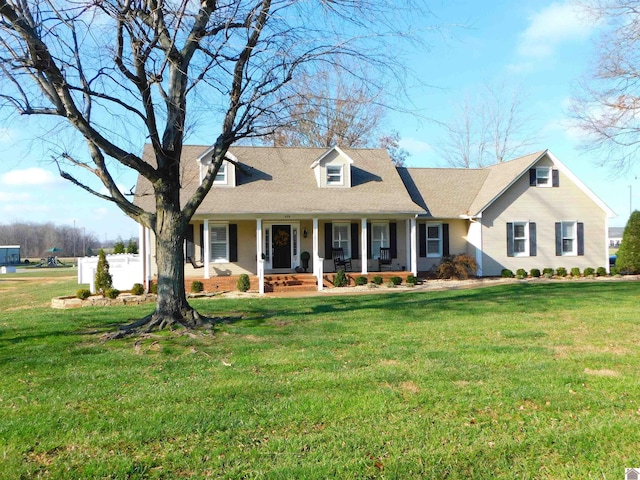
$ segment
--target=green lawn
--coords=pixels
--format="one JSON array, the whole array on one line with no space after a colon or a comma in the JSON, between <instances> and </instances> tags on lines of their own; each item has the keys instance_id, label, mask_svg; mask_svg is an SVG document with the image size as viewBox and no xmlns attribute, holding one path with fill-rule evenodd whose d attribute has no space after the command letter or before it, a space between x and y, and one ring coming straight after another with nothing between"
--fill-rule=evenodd
<instances>
[{"instance_id":1,"label":"green lawn","mask_svg":"<svg viewBox=\"0 0 640 480\"><path fill-rule=\"evenodd\" d=\"M0 478L466 478L623 478L625 467L640 467L640 347L640 316L638 310L640 284L633 282L595 283L569 281L515 284L474 290L284 299L267 298L198 300L192 303L203 313L225 317L212 338L163 334L147 338L102 342L99 334L150 311L151 306L50 310L45 303L51 296L76 292L74 277L27 282L22 275L0 276Z\"/></svg>"}]
</instances>

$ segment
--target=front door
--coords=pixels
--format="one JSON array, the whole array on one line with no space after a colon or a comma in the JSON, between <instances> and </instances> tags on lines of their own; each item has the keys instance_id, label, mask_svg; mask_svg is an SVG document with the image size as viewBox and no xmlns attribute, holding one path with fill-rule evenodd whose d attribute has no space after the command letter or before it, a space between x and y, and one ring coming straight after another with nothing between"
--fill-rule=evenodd
<instances>
[{"instance_id":1,"label":"front door","mask_svg":"<svg viewBox=\"0 0 640 480\"><path fill-rule=\"evenodd\" d=\"M291 225L272 225L273 247L272 267L275 269L280 269L291 268Z\"/></svg>"}]
</instances>

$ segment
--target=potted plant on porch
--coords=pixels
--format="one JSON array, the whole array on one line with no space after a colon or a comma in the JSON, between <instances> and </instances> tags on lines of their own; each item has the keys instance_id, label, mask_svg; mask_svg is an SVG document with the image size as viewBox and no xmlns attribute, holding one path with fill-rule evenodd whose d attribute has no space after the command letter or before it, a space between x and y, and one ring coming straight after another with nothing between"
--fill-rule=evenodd
<instances>
[{"instance_id":1,"label":"potted plant on porch","mask_svg":"<svg viewBox=\"0 0 640 480\"><path fill-rule=\"evenodd\" d=\"M302 251L304 252L301 252L300 257L305 274L306 273L309 266L310 254L310 253L306 251Z\"/></svg>"}]
</instances>

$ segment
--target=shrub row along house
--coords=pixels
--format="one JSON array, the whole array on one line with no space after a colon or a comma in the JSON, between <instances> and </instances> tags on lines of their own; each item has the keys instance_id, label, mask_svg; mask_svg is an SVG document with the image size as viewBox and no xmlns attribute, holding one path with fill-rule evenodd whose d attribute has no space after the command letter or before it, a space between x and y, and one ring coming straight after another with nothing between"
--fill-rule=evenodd
<instances>
[{"instance_id":1,"label":"shrub row along house","mask_svg":"<svg viewBox=\"0 0 640 480\"><path fill-rule=\"evenodd\" d=\"M476 258L479 276L498 276L503 269L608 267L607 233L608 218L615 215L548 150L482 169L424 168L396 168L384 149L231 147L211 190L191 220L185 244L185 278L202 280L213 288L226 288L243 272L253 277L260 291L269 291L269 282L307 269L317 288L322 289L324 274L341 268L363 275L383 270L420 275L435 268L445 256L464 253ZM185 199L197 188L212 157L210 146L185 146L183 152L183 190ZM144 282L154 281L154 243L149 231L143 230L140 237L141 253L145 257ZM154 208L151 185L141 176L136 188L136 204L150 211ZM151 162L152 150L146 146L144 158ZM311 254L308 267L303 252Z\"/></svg>"}]
</instances>

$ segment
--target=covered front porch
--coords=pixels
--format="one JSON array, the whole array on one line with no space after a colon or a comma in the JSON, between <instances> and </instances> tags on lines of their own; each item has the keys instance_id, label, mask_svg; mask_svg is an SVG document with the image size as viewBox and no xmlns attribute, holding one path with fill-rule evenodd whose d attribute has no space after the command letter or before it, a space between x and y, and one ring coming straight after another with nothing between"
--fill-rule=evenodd
<instances>
[{"instance_id":1,"label":"covered front porch","mask_svg":"<svg viewBox=\"0 0 640 480\"><path fill-rule=\"evenodd\" d=\"M351 275L367 275L384 269L385 273L396 272L417 273L416 219L412 216L365 217L357 218L350 217L308 218L284 215L272 218L219 220L210 218L194 219L185 243L185 276L221 282L223 277L236 276L244 273L256 277L257 289L262 293L269 290L271 284L269 279L284 275L311 274L315 279L315 289L324 289L323 275L342 269ZM336 251L340 251L349 262L343 266L335 260ZM379 258L384 249L389 260L383 265Z\"/></svg>"}]
</instances>

